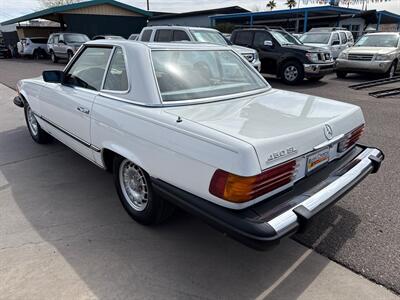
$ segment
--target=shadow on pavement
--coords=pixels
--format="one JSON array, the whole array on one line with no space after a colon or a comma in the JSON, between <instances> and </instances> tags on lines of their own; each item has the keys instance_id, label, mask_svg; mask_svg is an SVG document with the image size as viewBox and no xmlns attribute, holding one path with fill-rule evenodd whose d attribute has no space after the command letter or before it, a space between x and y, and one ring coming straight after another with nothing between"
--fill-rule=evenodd
<instances>
[{"instance_id":1,"label":"shadow on pavement","mask_svg":"<svg viewBox=\"0 0 400 300\"><path fill-rule=\"evenodd\" d=\"M2 215L2 224L9 224L4 232L18 231L14 234L5 235L0 248L17 248L21 245L47 243L54 247L94 296L101 299L120 298L150 298L154 297L173 298L254 299L293 299L301 295L327 265L328 261L289 239L284 239L278 247L266 252L256 252L226 237L189 215L180 211L164 224L153 227L144 227L132 221L124 211L118 200L112 181L113 177L58 143L47 146L39 146L33 143L26 134L19 134L12 142L23 147L22 155L25 159L0 165L0 175L4 177L11 194L10 202L16 203L18 208ZM339 251L345 241L350 238L359 221L355 215L339 207L333 207L315 221L306 236L316 245L324 245L324 239L337 238L335 251ZM38 290L45 289L58 291L66 289L62 295L72 295L74 284L66 285L69 281L63 276L64 272L54 261L54 257L45 253L33 253L40 258L36 265L29 260L38 269L30 274L15 272L13 284L17 290L20 280ZM29 153L37 151L37 147L47 149L47 155L41 154L27 160ZM10 132L0 132L0 142L5 144ZM340 234L340 238L332 231L333 226ZM32 234L25 233L34 229Z\"/></svg>"}]
</instances>

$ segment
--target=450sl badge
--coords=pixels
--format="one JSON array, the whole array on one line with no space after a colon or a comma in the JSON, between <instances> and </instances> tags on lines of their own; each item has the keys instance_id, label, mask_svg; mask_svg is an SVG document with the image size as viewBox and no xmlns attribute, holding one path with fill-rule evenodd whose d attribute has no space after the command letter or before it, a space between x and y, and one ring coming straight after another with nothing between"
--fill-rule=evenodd
<instances>
[{"instance_id":1,"label":"450sl badge","mask_svg":"<svg viewBox=\"0 0 400 300\"><path fill-rule=\"evenodd\" d=\"M277 152L273 152L273 153L269 155L267 161L271 161L277 159L290 155L297 153L297 149L294 147L289 147L289 148L281 150Z\"/></svg>"}]
</instances>

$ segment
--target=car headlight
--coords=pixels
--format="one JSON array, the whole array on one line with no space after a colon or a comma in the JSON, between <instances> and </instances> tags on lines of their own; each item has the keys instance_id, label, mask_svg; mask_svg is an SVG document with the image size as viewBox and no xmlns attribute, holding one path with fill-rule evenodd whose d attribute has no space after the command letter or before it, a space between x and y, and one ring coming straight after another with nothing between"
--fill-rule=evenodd
<instances>
[{"instance_id":1,"label":"car headlight","mask_svg":"<svg viewBox=\"0 0 400 300\"><path fill-rule=\"evenodd\" d=\"M375 60L377 61L381 61L390 60L391 58L391 56L387 54L378 54L375 56Z\"/></svg>"},{"instance_id":2,"label":"car headlight","mask_svg":"<svg viewBox=\"0 0 400 300\"><path fill-rule=\"evenodd\" d=\"M254 61L255 57L255 54L253 53L243 53L245 54L241 54L246 58L246 60L250 62Z\"/></svg>"},{"instance_id":3,"label":"car headlight","mask_svg":"<svg viewBox=\"0 0 400 300\"><path fill-rule=\"evenodd\" d=\"M347 52L343 51L339 54L338 58L341 59L347 59L348 57L348 56Z\"/></svg>"},{"instance_id":4,"label":"car headlight","mask_svg":"<svg viewBox=\"0 0 400 300\"><path fill-rule=\"evenodd\" d=\"M319 58L318 57L318 53L306 53L306 57L311 61L314 62L318 62Z\"/></svg>"}]
</instances>

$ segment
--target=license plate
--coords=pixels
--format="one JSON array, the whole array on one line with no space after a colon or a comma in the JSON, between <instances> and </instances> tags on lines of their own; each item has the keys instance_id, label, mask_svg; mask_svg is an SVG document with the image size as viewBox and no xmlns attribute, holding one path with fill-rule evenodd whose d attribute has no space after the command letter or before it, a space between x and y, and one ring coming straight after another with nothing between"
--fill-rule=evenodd
<instances>
[{"instance_id":1,"label":"license plate","mask_svg":"<svg viewBox=\"0 0 400 300\"><path fill-rule=\"evenodd\" d=\"M329 159L329 148L325 148L323 149L313 153L307 157L307 173L311 172L321 167L327 163L328 163Z\"/></svg>"}]
</instances>

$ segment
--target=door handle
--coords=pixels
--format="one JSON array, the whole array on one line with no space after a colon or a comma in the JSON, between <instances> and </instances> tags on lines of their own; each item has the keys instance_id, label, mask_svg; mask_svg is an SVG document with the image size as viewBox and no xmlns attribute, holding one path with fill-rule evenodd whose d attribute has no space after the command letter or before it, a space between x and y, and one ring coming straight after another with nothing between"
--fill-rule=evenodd
<instances>
[{"instance_id":1,"label":"door handle","mask_svg":"<svg viewBox=\"0 0 400 300\"><path fill-rule=\"evenodd\" d=\"M77 107L77 110L83 113L88 114L89 114L90 110L86 108L82 107Z\"/></svg>"}]
</instances>

